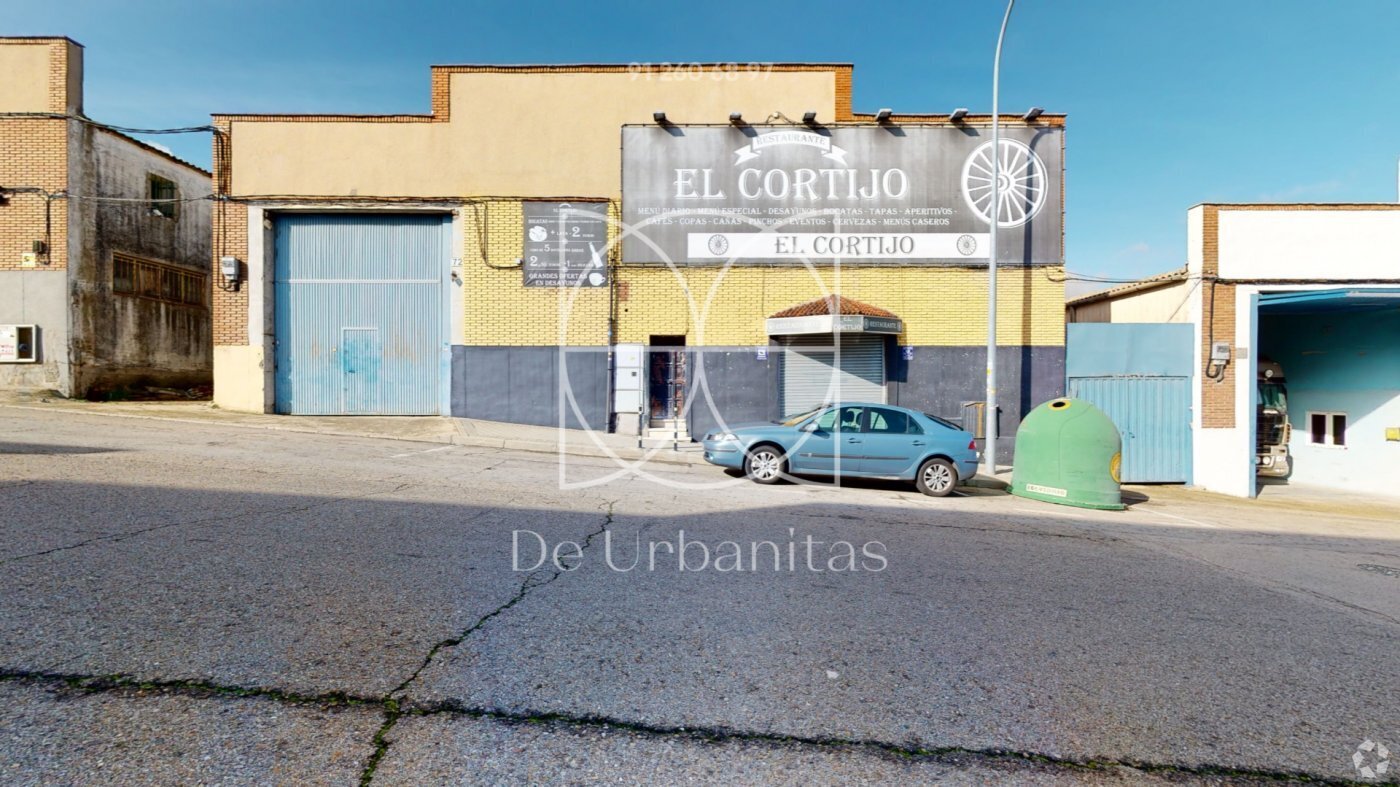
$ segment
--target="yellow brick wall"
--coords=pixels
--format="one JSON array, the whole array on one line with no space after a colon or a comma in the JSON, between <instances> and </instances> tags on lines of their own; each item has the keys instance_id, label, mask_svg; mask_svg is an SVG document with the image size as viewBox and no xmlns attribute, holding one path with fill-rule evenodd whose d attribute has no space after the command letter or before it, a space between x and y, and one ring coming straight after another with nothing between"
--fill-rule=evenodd
<instances>
[{"instance_id":1,"label":"yellow brick wall","mask_svg":"<svg viewBox=\"0 0 1400 787\"><path fill-rule=\"evenodd\" d=\"M519 261L523 252L523 209L521 200L495 199L470 201L461 208L463 238L462 275L464 294L464 344L480 346L606 346L607 340L609 288L587 288L525 287ZM620 219L618 203L609 201L609 241L614 261L617 255L615 230Z\"/></svg>"},{"instance_id":2,"label":"yellow brick wall","mask_svg":"<svg viewBox=\"0 0 1400 787\"><path fill-rule=\"evenodd\" d=\"M782 309L829 294L840 294L896 313L906 324L899 343L920 346L958 346L986 344L986 271L969 268L872 266L835 268L737 267L684 269L625 267L617 274L620 287L618 310L618 342L647 342L649 335L686 335L689 346L750 346L767 344L764 319ZM998 343L1004 345L1062 345L1064 341L1063 308L1064 297L1063 268L1001 269L998 282Z\"/></svg>"},{"instance_id":3,"label":"yellow brick wall","mask_svg":"<svg viewBox=\"0 0 1400 787\"><path fill-rule=\"evenodd\" d=\"M617 343L647 343L651 335L685 335L689 346L751 346L768 344L764 319L782 309L835 292L894 312L906 323L899 343L920 346L962 346L986 343L986 270L971 268L937 267L796 267L712 266L674 269L664 266L618 266L617 229L619 205L609 202L612 276L616 279ZM521 200L493 199L468 202L462 208L462 275L464 291L464 343L477 346L606 346L609 308L607 288L525 287L518 261L523 252L523 212ZM1002 268L998 278L998 343L1004 345L1064 345L1064 270L1057 268Z\"/></svg>"},{"instance_id":4,"label":"yellow brick wall","mask_svg":"<svg viewBox=\"0 0 1400 787\"><path fill-rule=\"evenodd\" d=\"M31 187L43 189L51 193L65 191L68 181L67 120L26 119L0 119L0 186L12 189ZM38 268L63 269L67 263L67 221L69 209L67 200L57 198L48 207L50 224L46 230L46 196L39 193L14 193L9 198L9 205L0 206L0 270L22 269L22 254L31 252L34 240L48 240L50 253L38 259Z\"/></svg>"},{"instance_id":5,"label":"yellow brick wall","mask_svg":"<svg viewBox=\"0 0 1400 787\"><path fill-rule=\"evenodd\" d=\"M0 187L12 189L31 187L53 193L68 189L68 121L58 118L11 117L0 119ZM9 199L9 205L0 206L0 270L22 270L22 255L31 252L34 240L47 240L49 253L37 259L37 269L63 269L67 267L69 202L60 198L48 205L48 222L46 226L46 196L38 193L15 193ZM47 70L23 76L44 82L47 106L2 107L7 110L64 113L80 100L69 80L70 54L77 49L63 38L8 39L2 46L22 49L41 48L47 51ZM72 65L81 67L79 60Z\"/></svg>"}]
</instances>

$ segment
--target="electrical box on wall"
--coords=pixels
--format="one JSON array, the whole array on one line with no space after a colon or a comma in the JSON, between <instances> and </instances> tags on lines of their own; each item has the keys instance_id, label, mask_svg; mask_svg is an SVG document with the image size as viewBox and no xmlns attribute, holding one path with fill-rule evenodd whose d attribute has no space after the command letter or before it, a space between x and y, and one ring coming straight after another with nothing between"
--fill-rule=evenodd
<instances>
[{"instance_id":1,"label":"electrical box on wall","mask_svg":"<svg viewBox=\"0 0 1400 787\"><path fill-rule=\"evenodd\" d=\"M639 344L619 344L614 347L614 413L640 413L642 408L642 379L643 347Z\"/></svg>"},{"instance_id":2,"label":"electrical box on wall","mask_svg":"<svg viewBox=\"0 0 1400 787\"><path fill-rule=\"evenodd\" d=\"M0 325L0 363L33 363L37 361L37 327L33 325Z\"/></svg>"}]
</instances>

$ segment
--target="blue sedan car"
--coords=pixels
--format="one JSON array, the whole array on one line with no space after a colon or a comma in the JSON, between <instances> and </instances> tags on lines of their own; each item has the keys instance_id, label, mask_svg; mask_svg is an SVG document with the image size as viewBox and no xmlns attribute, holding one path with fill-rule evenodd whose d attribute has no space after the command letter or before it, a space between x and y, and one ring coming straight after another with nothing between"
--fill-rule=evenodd
<instances>
[{"instance_id":1,"label":"blue sedan car","mask_svg":"<svg viewBox=\"0 0 1400 787\"><path fill-rule=\"evenodd\" d=\"M774 484L788 475L813 475L912 480L923 494L946 497L960 482L976 474L978 457L972 435L944 419L904 408L874 403L841 403L821 407L768 424L743 426L707 434L703 441L705 459L715 465L740 470L759 484Z\"/></svg>"}]
</instances>

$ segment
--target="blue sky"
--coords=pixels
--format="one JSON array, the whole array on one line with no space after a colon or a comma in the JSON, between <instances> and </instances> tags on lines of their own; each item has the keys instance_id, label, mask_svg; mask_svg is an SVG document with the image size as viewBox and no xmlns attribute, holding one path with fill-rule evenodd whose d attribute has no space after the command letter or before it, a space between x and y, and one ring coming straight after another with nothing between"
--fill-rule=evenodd
<instances>
[{"instance_id":1,"label":"blue sky","mask_svg":"<svg viewBox=\"0 0 1400 787\"><path fill-rule=\"evenodd\" d=\"M103 122L144 127L206 124L210 112L427 112L430 64L476 62L853 61L856 110L947 111L959 106L989 110L992 48L1004 3L999 0L900 2L488 2L194 2L167 0L44 3L26 0L10 3L0 23L4 35L62 34L86 45L86 111ZM1133 277L1178 267L1185 258L1185 210L1204 201L1395 201L1400 111L1400 3L1393 0L1019 0L1004 53L1002 98L1005 111L1037 105L1067 114L1067 258L1072 271L1102 276ZM180 156L208 165L208 136L159 138Z\"/></svg>"}]
</instances>

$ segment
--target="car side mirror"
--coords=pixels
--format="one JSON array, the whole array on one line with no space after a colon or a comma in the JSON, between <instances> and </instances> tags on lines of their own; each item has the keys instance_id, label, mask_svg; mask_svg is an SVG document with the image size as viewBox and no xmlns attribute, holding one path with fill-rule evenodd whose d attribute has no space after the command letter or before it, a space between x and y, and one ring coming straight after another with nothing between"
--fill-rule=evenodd
<instances>
[{"instance_id":1,"label":"car side mirror","mask_svg":"<svg viewBox=\"0 0 1400 787\"><path fill-rule=\"evenodd\" d=\"M803 425L799 430L803 432L812 433L819 431L819 427L816 421L812 421Z\"/></svg>"}]
</instances>

